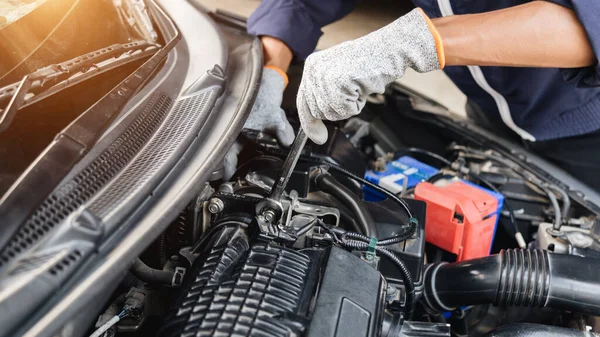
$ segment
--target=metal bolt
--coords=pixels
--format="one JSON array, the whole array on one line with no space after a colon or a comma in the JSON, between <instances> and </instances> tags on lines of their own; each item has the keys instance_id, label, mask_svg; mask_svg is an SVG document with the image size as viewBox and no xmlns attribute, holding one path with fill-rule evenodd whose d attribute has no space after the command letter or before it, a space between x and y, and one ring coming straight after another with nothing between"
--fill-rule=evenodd
<instances>
[{"instance_id":1,"label":"metal bolt","mask_svg":"<svg viewBox=\"0 0 600 337\"><path fill-rule=\"evenodd\" d=\"M264 211L262 215L263 215L266 221L271 223L272 222L275 220L276 216L276 215L275 211L269 209L265 211Z\"/></svg>"},{"instance_id":2,"label":"metal bolt","mask_svg":"<svg viewBox=\"0 0 600 337\"><path fill-rule=\"evenodd\" d=\"M391 301L396 300L399 294L399 290L397 288L390 285L388 285L386 292L386 299L387 301Z\"/></svg>"},{"instance_id":3,"label":"metal bolt","mask_svg":"<svg viewBox=\"0 0 600 337\"><path fill-rule=\"evenodd\" d=\"M211 198L209 202L208 209L210 213L215 214L220 213L224 208L224 204L222 200L218 198Z\"/></svg>"}]
</instances>

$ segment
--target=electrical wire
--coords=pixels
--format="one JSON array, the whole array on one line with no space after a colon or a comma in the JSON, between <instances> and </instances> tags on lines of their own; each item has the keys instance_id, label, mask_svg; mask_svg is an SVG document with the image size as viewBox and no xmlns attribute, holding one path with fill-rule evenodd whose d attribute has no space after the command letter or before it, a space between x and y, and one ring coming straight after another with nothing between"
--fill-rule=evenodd
<instances>
[{"instance_id":1,"label":"electrical wire","mask_svg":"<svg viewBox=\"0 0 600 337\"><path fill-rule=\"evenodd\" d=\"M378 246L386 246L394 244L405 241L412 237L416 231L418 223L414 221L409 221L409 227L404 232L394 236L387 238L379 240L377 243ZM346 232L345 236L355 239L361 240L365 242L369 242L371 238L362 234L353 232Z\"/></svg>"},{"instance_id":2,"label":"electrical wire","mask_svg":"<svg viewBox=\"0 0 600 337\"><path fill-rule=\"evenodd\" d=\"M548 188L544 187L543 189L547 192L548 197L554 209L555 215L555 220L553 225L553 229L557 231L561 229L562 223L562 214L560 206L556 197L553 192L548 189Z\"/></svg>"},{"instance_id":3,"label":"electrical wire","mask_svg":"<svg viewBox=\"0 0 600 337\"><path fill-rule=\"evenodd\" d=\"M570 208L571 203L568 194L564 191L565 190L553 185L550 185L549 188L554 190L558 192L561 196L561 200L563 201L563 205L562 214L563 220L568 218L568 216Z\"/></svg>"},{"instance_id":4,"label":"electrical wire","mask_svg":"<svg viewBox=\"0 0 600 337\"><path fill-rule=\"evenodd\" d=\"M99 337L112 327L117 324L120 320L124 318L129 314L127 310L123 310L117 315L116 315L92 333L89 337Z\"/></svg>"},{"instance_id":5,"label":"electrical wire","mask_svg":"<svg viewBox=\"0 0 600 337\"><path fill-rule=\"evenodd\" d=\"M452 166L452 162L442 156L439 155L430 151L428 151L424 149L411 147L412 148L408 148L395 152L394 154L394 158L398 158L406 154L414 153L421 154L425 155L429 157L437 160L449 166Z\"/></svg>"},{"instance_id":6,"label":"electrical wire","mask_svg":"<svg viewBox=\"0 0 600 337\"><path fill-rule=\"evenodd\" d=\"M317 222L316 226L317 226L324 229L327 233L331 235L334 242L339 244L342 241L332 229L328 226L320 219L317 218Z\"/></svg>"},{"instance_id":7,"label":"electrical wire","mask_svg":"<svg viewBox=\"0 0 600 337\"><path fill-rule=\"evenodd\" d=\"M308 223L297 230L296 235L300 236L305 234L306 233L315 226L316 223L318 218L315 218Z\"/></svg>"}]
</instances>

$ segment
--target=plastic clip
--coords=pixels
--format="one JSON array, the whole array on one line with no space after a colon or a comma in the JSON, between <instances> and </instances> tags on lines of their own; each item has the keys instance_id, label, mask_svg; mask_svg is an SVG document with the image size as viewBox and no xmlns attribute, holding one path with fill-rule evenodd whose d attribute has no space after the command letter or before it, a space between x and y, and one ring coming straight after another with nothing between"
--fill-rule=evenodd
<instances>
[{"instance_id":1,"label":"plastic clip","mask_svg":"<svg viewBox=\"0 0 600 337\"><path fill-rule=\"evenodd\" d=\"M369 260L375 260L376 258L376 248L378 240L377 238L373 237L370 240L367 252L366 253L366 258Z\"/></svg>"}]
</instances>

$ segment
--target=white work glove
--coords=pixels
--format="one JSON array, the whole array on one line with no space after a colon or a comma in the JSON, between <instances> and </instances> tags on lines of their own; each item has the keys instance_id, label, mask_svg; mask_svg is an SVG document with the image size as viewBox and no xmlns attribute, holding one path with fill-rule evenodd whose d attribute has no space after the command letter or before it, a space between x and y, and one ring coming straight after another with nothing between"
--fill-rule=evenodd
<instances>
[{"instance_id":1,"label":"white work glove","mask_svg":"<svg viewBox=\"0 0 600 337\"><path fill-rule=\"evenodd\" d=\"M406 68L411 68L419 72L426 72L443 68L445 61L443 55L443 48L439 34L429 19L421 9L417 8L388 25L357 40L349 41L325 50L310 55L306 60L297 99L297 107L303 130L314 143L322 144L328 139L327 130L322 120L341 120L359 114L365 104L367 96L374 93L384 93L386 85L404 75Z\"/></svg>"},{"instance_id":2,"label":"white work glove","mask_svg":"<svg viewBox=\"0 0 600 337\"><path fill-rule=\"evenodd\" d=\"M281 106L283 95L287 80L284 73L280 70L275 70L266 66L263 71L260 87L253 107L248 118L245 123L244 128L265 132L277 138L280 144L286 147L290 146L294 139L294 131L287 119ZM233 176L237 167L238 156L242 149L241 143L236 142L230 149L226 155L224 161L224 179L227 180Z\"/></svg>"}]
</instances>

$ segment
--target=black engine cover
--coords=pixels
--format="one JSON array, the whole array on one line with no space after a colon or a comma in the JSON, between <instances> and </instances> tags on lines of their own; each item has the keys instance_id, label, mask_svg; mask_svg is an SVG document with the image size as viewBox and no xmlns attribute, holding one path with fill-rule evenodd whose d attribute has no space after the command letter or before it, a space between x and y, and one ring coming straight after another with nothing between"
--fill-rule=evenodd
<instances>
[{"instance_id":1,"label":"black engine cover","mask_svg":"<svg viewBox=\"0 0 600 337\"><path fill-rule=\"evenodd\" d=\"M377 336L381 330L386 283L380 273L351 253L337 247L315 248L297 250L250 238L246 223L223 219L212 228L222 227L202 246L206 247L189 272L180 293L159 333L161 337L222 336Z\"/></svg>"}]
</instances>

